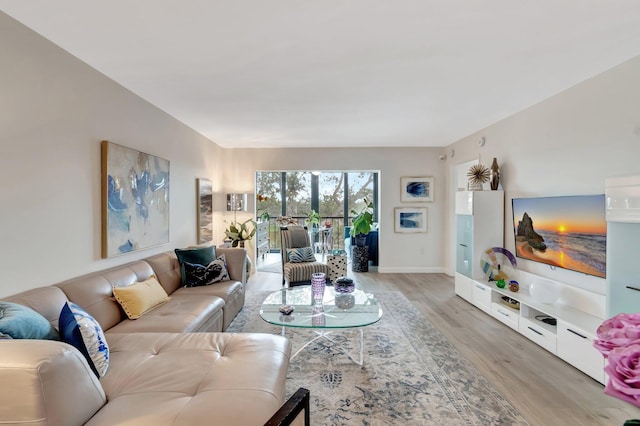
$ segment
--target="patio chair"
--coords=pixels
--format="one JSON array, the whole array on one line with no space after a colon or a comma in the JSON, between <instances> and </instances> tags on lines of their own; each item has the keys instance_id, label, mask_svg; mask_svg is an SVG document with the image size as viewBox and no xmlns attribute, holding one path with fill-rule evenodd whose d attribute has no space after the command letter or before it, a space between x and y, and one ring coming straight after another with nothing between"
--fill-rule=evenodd
<instances>
[{"instance_id":1,"label":"patio chair","mask_svg":"<svg viewBox=\"0 0 640 426\"><path fill-rule=\"evenodd\" d=\"M329 277L329 266L316 260L314 250L306 227L295 225L290 225L285 227L281 227L281 253L283 277L283 286L307 285L311 283L312 273L321 272L325 273L327 278Z\"/></svg>"}]
</instances>

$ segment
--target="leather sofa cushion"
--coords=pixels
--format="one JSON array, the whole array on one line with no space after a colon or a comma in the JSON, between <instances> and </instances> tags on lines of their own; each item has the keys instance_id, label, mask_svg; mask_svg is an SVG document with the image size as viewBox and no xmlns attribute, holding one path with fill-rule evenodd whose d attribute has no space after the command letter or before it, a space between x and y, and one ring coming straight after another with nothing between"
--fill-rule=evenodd
<instances>
[{"instance_id":1,"label":"leather sofa cushion","mask_svg":"<svg viewBox=\"0 0 640 426\"><path fill-rule=\"evenodd\" d=\"M105 331L128 318L113 296L112 290L113 286L128 286L147 279L152 276L154 272L149 264L143 261L138 261L129 264L72 279L55 285L62 289L69 299L83 308L97 321Z\"/></svg>"},{"instance_id":2,"label":"leather sofa cushion","mask_svg":"<svg viewBox=\"0 0 640 426\"><path fill-rule=\"evenodd\" d=\"M175 253L164 252L147 258L144 260L148 262L154 271L160 283L168 294L170 295L175 291L182 286L181 281L181 269Z\"/></svg>"},{"instance_id":3,"label":"leather sofa cushion","mask_svg":"<svg viewBox=\"0 0 640 426\"><path fill-rule=\"evenodd\" d=\"M71 346L62 342L38 340L9 340L0 342L0 424L57 425L81 425L91 418L106 402L105 394L101 385L81 353Z\"/></svg>"},{"instance_id":4,"label":"leather sofa cushion","mask_svg":"<svg viewBox=\"0 0 640 426\"><path fill-rule=\"evenodd\" d=\"M286 378L291 347L289 341L283 337L268 334L202 333L173 334L159 333L114 334L108 336L111 349L111 366L107 374L101 381L109 402L86 425L95 426L119 424L188 426L210 424L231 425L260 425L265 423L284 402Z\"/></svg>"},{"instance_id":5,"label":"leather sofa cushion","mask_svg":"<svg viewBox=\"0 0 640 426\"><path fill-rule=\"evenodd\" d=\"M169 333L213 331L222 331L222 310L225 302L220 298L214 296L192 295L178 295L174 293L169 301L157 307L135 320L124 320L106 331L108 343L110 340L110 333L164 332ZM208 325L219 316L219 323L213 329Z\"/></svg>"},{"instance_id":6,"label":"leather sofa cushion","mask_svg":"<svg viewBox=\"0 0 640 426\"><path fill-rule=\"evenodd\" d=\"M214 296L223 299L225 303L223 309L224 321L222 331L226 329L244 305L245 301L245 290L243 285L237 281L225 281L206 286L197 287L181 288L175 291L172 296L192 295L205 296Z\"/></svg>"},{"instance_id":7,"label":"leather sofa cushion","mask_svg":"<svg viewBox=\"0 0 640 426\"><path fill-rule=\"evenodd\" d=\"M4 298L3 300L26 306L31 308L43 316L57 329L59 317L62 307L67 303L68 299L64 293L60 288L53 286L47 286L28 290L15 295Z\"/></svg>"}]
</instances>

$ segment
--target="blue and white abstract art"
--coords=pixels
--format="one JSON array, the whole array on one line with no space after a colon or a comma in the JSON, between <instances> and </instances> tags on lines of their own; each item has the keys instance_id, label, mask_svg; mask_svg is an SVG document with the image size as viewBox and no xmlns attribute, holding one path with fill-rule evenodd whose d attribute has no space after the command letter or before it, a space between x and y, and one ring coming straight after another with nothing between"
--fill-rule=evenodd
<instances>
[{"instance_id":1,"label":"blue and white abstract art","mask_svg":"<svg viewBox=\"0 0 640 426\"><path fill-rule=\"evenodd\" d=\"M434 177L401 177L401 202L433 202L433 191Z\"/></svg>"},{"instance_id":2,"label":"blue and white abstract art","mask_svg":"<svg viewBox=\"0 0 640 426\"><path fill-rule=\"evenodd\" d=\"M412 233L427 232L427 207L422 208L395 208L395 232L400 233Z\"/></svg>"},{"instance_id":3,"label":"blue and white abstract art","mask_svg":"<svg viewBox=\"0 0 640 426\"><path fill-rule=\"evenodd\" d=\"M105 141L102 141L102 148L102 257L106 258L170 242L169 241L169 161L164 159Z\"/></svg>"}]
</instances>

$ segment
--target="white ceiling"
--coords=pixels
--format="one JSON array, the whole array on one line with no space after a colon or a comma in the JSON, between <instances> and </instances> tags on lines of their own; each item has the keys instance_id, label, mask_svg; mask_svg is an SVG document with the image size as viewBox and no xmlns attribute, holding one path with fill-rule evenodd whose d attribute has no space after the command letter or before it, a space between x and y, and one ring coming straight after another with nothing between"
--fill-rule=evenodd
<instances>
[{"instance_id":1,"label":"white ceiling","mask_svg":"<svg viewBox=\"0 0 640 426\"><path fill-rule=\"evenodd\" d=\"M640 1L634 0L213 0L114 0L101 2L82 0L0 0L0 9L223 147L445 146L635 56L640 54Z\"/></svg>"}]
</instances>

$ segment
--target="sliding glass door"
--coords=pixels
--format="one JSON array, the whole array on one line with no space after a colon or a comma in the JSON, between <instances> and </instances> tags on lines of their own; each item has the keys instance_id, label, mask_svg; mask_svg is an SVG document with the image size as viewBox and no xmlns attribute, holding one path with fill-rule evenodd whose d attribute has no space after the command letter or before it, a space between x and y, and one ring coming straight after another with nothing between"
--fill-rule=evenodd
<instances>
[{"instance_id":1,"label":"sliding glass door","mask_svg":"<svg viewBox=\"0 0 640 426\"><path fill-rule=\"evenodd\" d=\"M364 198L374 203L375 219L377 222L378 202L378 173L367 171L324 172L308 171L262 171L256 173L256 195L257 219L269 220L270 251L280 251L279 227L275 220L281 216L288 216L298 223L303 224L309 213L313 210L319 213L321 220L320 226L329 226L333 228L332 249L344 249L345 226L349 226L353 216L350 211L354 208L359 209L364 205Z\"/></svg>"}]
</instances>

